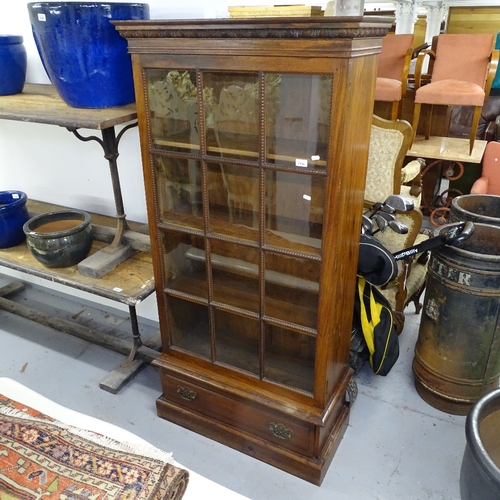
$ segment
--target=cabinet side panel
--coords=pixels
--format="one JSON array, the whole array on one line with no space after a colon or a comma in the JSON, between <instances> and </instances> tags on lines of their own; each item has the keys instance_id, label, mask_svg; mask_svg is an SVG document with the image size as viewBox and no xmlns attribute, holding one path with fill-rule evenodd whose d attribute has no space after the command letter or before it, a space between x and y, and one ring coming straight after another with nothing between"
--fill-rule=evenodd
<instances>
[{"instance_id":1,"label":"cabinet side panel","mask_svg":"<svg viewBox=\"0 0 500 500\"><path fill-rule=\"evenodd\" d=\"M316 386L315 398L318 405L323 408L333 395L346 369L345 361L348 357L355 289L359 239L366 173L378 55L373 55L358 58L337 60L337 66L334 75L332 115L329 157L330 161L325 216L325 228L323 238L323 269L320 291L318 331L323 332L319 338L317 347Z\"/></svg>"}]
</instances>

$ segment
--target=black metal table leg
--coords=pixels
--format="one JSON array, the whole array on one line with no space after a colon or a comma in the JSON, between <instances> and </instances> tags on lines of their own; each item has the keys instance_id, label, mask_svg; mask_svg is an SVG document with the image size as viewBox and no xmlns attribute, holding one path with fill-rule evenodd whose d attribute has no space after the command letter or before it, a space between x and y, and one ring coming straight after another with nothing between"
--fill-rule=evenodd
<instances>
[{"instance_id":1,"label":"black metal table leg","mask_svg":"<svg viewBox=\"0 0 500 500\"><path fill-rule=\"evenodd\" d=\"M133 127L137 126L137 121L126 126L116 136L114 127L105 128L101 131L102 135L102 139L96 136L82 136L76 128L68 128L80 141L95 141L100 144L104 152L104 156L108 162L111 176L115 204L117 223L117 227L114 239L110 246L110 250L118 248L122 242L123 238L123 234L125 230L129 229L125 214L122 194L118 170L117 161L119 154L118 148L121 138L126 131Z\"/></svg>"}]
</instances>

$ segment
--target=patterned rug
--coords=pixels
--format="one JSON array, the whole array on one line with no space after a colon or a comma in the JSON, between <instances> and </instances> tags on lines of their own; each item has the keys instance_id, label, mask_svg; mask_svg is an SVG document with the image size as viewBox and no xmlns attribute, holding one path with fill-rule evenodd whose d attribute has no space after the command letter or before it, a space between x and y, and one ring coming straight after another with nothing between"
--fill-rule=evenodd
<instances>
[{"instance_id":1,"label":"patterned rug","mask_svg":"<svg viewBox=\"0 0 500 500\"><path fill-rule=\"evenodd\" d=\"M189 477L188 472L169 463L171 455L152 447L143 455L144 450L136 451L132 445L118 442L89 431L74 428L48 418L26 407L19 411L17 403L0 398L0 500L40 500L44 499L79 500L180 500L186 489Z\"/></svg>"}]
</instances>

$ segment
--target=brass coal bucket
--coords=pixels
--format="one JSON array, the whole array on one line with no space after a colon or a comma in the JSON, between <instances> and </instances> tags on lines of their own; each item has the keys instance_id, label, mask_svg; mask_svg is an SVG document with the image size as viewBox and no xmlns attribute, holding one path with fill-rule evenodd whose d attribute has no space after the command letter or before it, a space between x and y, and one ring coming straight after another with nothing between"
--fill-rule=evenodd
<instances>
[{"instance_id":1,"label":"brass coal bucket","mask_svg":"<svg viewBox=\"0 0 500 500\"><path fill-rule=\"evenodd\" d=\"M432 252L428 267L427 284L419 333L415 348L413 367L416 388L421 397L432 406L448 413L466 415L474 404L482 395L499 386L500 368L500 227L486 224L475 223L475 229L471 236L458 247L444 246ZM446 226L442 226L437 232L446 230Z\"/></svg>"}]
</instances>

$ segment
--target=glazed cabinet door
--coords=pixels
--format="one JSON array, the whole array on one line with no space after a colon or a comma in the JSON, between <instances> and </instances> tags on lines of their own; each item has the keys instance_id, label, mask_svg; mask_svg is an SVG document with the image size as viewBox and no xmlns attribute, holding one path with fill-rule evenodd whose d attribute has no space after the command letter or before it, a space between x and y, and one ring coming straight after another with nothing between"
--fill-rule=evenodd
<instances>
[{"instance_id":1,"label":"glazed cabinet door","mask_svg":"<svg viewBox=\"0 0 500 500\"><path fill-rule=\"evenodd\" d=\"M322 264L322 240L328 169L328 145L333 77L327 74L192 70L172 67L144 69L149 115L149 157L154 191L157 232L161 241L161 286L164 304L164 349L188 353L210 363L220 365L258 379L312 395L314 388L318 305Z\"/></svg>"}]
</instances>

